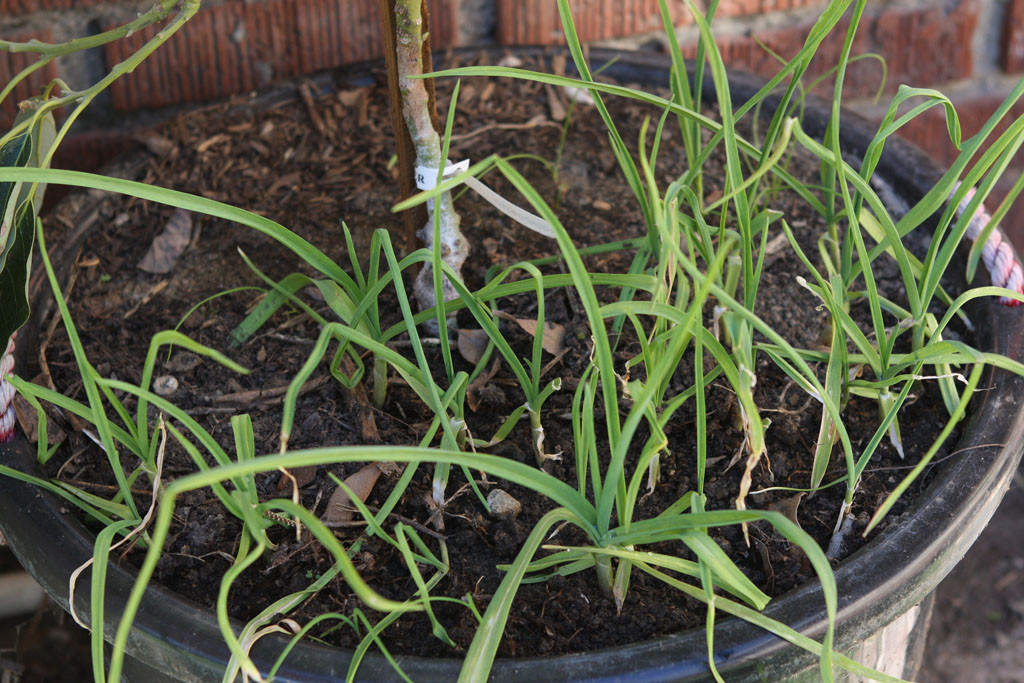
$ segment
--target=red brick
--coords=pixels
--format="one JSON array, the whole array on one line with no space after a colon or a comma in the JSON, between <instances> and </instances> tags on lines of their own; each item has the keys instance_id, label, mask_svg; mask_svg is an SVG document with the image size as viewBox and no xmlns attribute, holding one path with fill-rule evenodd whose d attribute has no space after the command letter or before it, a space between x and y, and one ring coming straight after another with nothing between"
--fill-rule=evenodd
<instances>
[{"instance_id":1,"label":"red brick","mask_svg":"<svg viewBox=\"0 0 1024 683\"><path fill-rule=\"evenodd\" d=\"M824 4L825 0L720 0L715 17L730 17L766 14L777 11L784 11Z\"/></svg>"},{"instance_id":2,"label":"red brick","mask_svg":"<svg viewBox=\"0 0 1024 683\"><path fill-rule=\"evenodd\" d=\"M977 21L977 0L962 0L949 12L941 7L887 7L865 14L853 43L852 54L878 53L885 59L888 69L887 91L893 92L903 83L915 86L927 86L968 77L973 73L973 58L970 44ZM788 60L798 52L813 24L809 22L803 25L755 31L746 35L725 36L717 40L726 65L770 77L779 71L780 63L762 48L761 44ZM844 81L844 95L849 98L873 93L880 84L881 69L876 59L864 59L850 64ZM837 64L849 22L844 19L822 43L805 76L805 84L825 73ZM696 44L682 47L685 55L692 58L696 52ZM830 82L825 82L819 91L827 95Z\"/></svg>"},{"instance_id":3,"label":"red brick","mask_svg":"<svg viewBox=\"0 0 1024 683\"><path fill-rule=\"evenodd\" d=\"M898 134L923 149L942 166L949 166L959 153L949 138L945 122L944 109L933 107L901 128ZM1006 93L986 93L951 97L959 116L964 141L977 133L1001 104ZM992 212L997 208L1024 168L1024 153L1020 153L997 183L986 205ZM1017 198L1001 225L1019 251L1024 252L1024 200ZM1024 102L1018 102L1004 118L989 139L996 137L1005 130L1011 121L1024 114Z\"/></svg>"},{"instance_id":4,"label":"red brick","mask_svg":"<svg viewBox=\"0 0 1024 683\"><path fill-rule=\"evenodd\" d=\"M1024 71L1024 0L1011 0L1006 7L1006 12L1003 22L1001 65L1004 70L1009 73L1016 73Z\"/></svg>"},{"instance_id":5,"label":"red brick","mask_svg":"<svg viewBox=\"0 0 1024 683\"><path fill-rule=\"evenodd\" d=\"M186 102L202 101L256 88L272 80L293 76L300 71L296 46L298 42L290 0L273 0L259 4L234 2L202 10L132 73L113 84L109 90L116 109L151 108ZM105 49L108 65L126 59L157 33L160 27L151 27L124 40L108 44Z\"/></svg>"},{"instance_id":6,"label":"red brick","mask_svg":"<svg viewBox=\"0 0 1024 683\"><path fill-rule=\"evenodd\" d=\"M179 103L204 101L257 88L276 80L352 62L376 58L382 54L378 0L269 0L260 3L232 2L202 10L134 72L110 86L113 107L124 110L159 107ZM452 0L429 0L432 46L449 47L457 40L457 4ZM105 47L108 65L124 60L156 34L158 27L153 27Z\"/></svg>"},{"instance_id":7,"label":"red brick","mask_svg":"<svg viewBox=\"0 0 1024 683\"><path fill-rule=\"evenodd\" d=\"M659 31L663 26L657 0L577 0L571 4L574 23L580 39L585 42ZM552 0L498 0L497 41L504 45L537 45L560 44L565 42L559 19L557 4ZM668 0L674 21L681 25L689 20L689 15L682 0Z\"/></svg>"},{"instance_id":8,"label":"red brick","mask_svg":"<svg viewBox=\"0 0 1024 683\"><path fill-rule=\"evenodd\" d=\"M940 107L934 107L914 119L900 129L899 134L928 152L936 161L945 166L950 165L959 153L949 139L945 121L944 110ZM1003 94L986 94L981 95L959 96L955 94L950 97L958 114L962 131L962 137L965 141L979 131L1003 101ZM1010 121L1024 113L1024 102L1018 102L995 130L996 135L1006 129ZM1024 169L1024 155L1018 155L1022 159L1015 166Z\"/></svg>"},{"instance_id":9,"label":"red brick","mask_svg":"<svg viewBox=\"0 0 1024 683\"><path fill-rule=\"evenodd\" d=\"M1001 228L1019 253L1024 253L1024 199L1019 195L1010 208L1000 223ZM1012 187L1016 178L1010 177L1004 177L998 182L985 202L987 208L991 211L995 211L1000 205ZM1013 176L1013 174L1007 174L1007 176Z\"/></svg>"},{"instance_id":10,"label":"red brick","mask_svg":"<svg viewBox=\"0 0 1024 683\"><path fill-rule=\"evenodd\" d=\"M31 74L17 86L0 104L0 129L5 130L13 123L18 111L18 102L41 93L42 88L58 75L56 64L51 62L46 66ZM2 52L0 56L0 84L6 85L20 72L37 61L37 56L32 53L20 53ZM15 42L27 42L33 39L49 42L53 40L51 31L47 30L11 36L5 39Z\"/></svg>"},{"instance_id":11,"label":"red brick","mask_svg":"<svg viewBox=\"0 0 1024 683\"><path fill-rule=\"evenodd\" d=\"M0 0L0 17L11 17L28 15L38 11L58 10L94 6L103 0Z\"/></svg>"}]
</instances>

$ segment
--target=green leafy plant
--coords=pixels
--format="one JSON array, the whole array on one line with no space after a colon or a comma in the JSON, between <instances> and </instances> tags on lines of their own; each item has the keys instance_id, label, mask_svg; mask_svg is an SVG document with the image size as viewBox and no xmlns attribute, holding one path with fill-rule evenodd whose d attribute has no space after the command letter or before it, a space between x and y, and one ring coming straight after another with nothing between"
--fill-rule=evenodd
<instances>
[{"instance_id":1,"label":"green leafy plant","mask_svg":"<svg viewBox=\"0 0 1024 683\"><path fill-rule=\"evenodd\" d=\"M949 417L935 440L886 500L872 512L871 531L939 451L964 415L986 366L1024 374L1021 362L972 347L945 334L970 300L993 295L1024 303L1020 288L977 287L952 296L940 284L984 200L1024 140L1024 117L999 128L1024 91L1023 81L977 135L964 142L953 105L938 92L901 86L858 167L840 149L843 81L866 0L833 0L824 9L800 50L751 98L736 108L712 31L717 2L704 11L686 2L701 39L692 75L680 54L667 4L659 1L673 60L667 97L595 79L573 24L569 0L557 1L576 77L498 66L465 67L404 78L403 89L416 93L422 77L505 77L588 91L607 129L611 150L644 218L645 234L637 240L579 248L552 207L509 158L492 155L449 177L444 176L459 88L456 83L445 130L424 143L424 162L439 169L437 185L397 204L396 211L434 202L431 244L443 243L454 218L452 192L488 172L502 176L553 235L555 255L492 272L478 290L464 284L457 266L429 246L400 258L386 229L375 232L363 262L346 227L346 267L283 226L265 217L209 199L131 181L50 169L44 122L51 98L0 141L0 195L13 245L37 241L85 389L85 403L15 377L11 381L40 415L39 461L47 460L44 403L51 403L94 426L117 481L117 494L108 499L2 467L0 473L32 481L64 497L105 526L95 545L91 625L103 623L104 568L117 536L136 535L145 555L115 634L108 669L103 671L101 628L93 640L96 680L119 680L132 623L167 541L177 501L193 490L208 488L241 524L238 546L221 584L215 612L232 656L226 676L264 677L248 655L253 642L271 632L289 632L292 646L332 622L354 630L361 640L348 671L351 680L367 650L376 646L402 674L380 634L404 612L424 612L438 641L455 645L433 608L439 602L458 602L480 625L464 656L461 680L487 679L520 585L592 570L600 590L622 609L637 571L706 604L708 667L718 681L713 640L718 612L740 617L820 657L821 679L832 680L836 666L881 681L897 680L832 651L838 595L830 564L850 532L862 475L886 438L903 453L898 417L913 388L930 379L937 381ZM231 344L242 344L287 302L310 314L321 330L305 363L297 369L285 397L278 452L257 455L250 419L242 414L231 419L233 444L223 445L184 410L150 390L160 348L177 345L242 373L224 354L171 330L154 336L139 383L104 378L88 360L50 264L31 191L39 182L96 188L234 221L272 237L314 271L274 281L253 268L267 284L266 296L232 335ZM533 526L481 615L471 595L461 599L433 594L450 567L446 541L404 522L386 526L421 466L434 466L433 500L442 519L449 468L460 467L486 509L476 472L529 489L549 500L550 508ZM827 550L782 512L749 508L753 474L766 456L767 410L755 397L758 367L765 358L822 410L807 493L840 482L846 494ZM289 449L299 390L327 357L331 375L346 388L369 383L375 406L386 404L388 376L399 376L433 415L419 444ZM765 522L804 553L820 582L829 625L819 643L760 613L770 601L716 542L715 529ZM260 499L255 476L304 466L363 462L404 464L383 505L372 511L345 481L336 481L367 526L366 536L347 547L295 497ZM586 320L592 357L574 385L570 414L575 481L564 481L545 470L544 405L562 379L545 380L542 359L546 296L557 289L572 289ZM886 141L913 117L942 106L951 138L962 154L925 197L902 216L894 216L872 183ZM309 534L335 561L305 589L274 600L236 634L227 615L231 585L274 546L268 531L281 524ZM825 348L803 348L789 341L755 313L773 230L805 267L797 282L812 293L829 318ZM732 509L706 509L709 470L708 389L717 380L734 394L744 470ZM654 514L643 513L639 500L663 481L658 462L671 446L665 432L684 406L695 414L694 486ZM822 141L805 132L800 121L807 65L852 9L834 79L829 127ZM465 409L467 390L498 357L525 399L489 438L471 434ZM364 581L351 559L370 535L397 550L416 589L403 599L386 598ZM338 577L370 611L323 614L288 631L279 620ZM521 358L500 327L500 303L525 294L536 299L535 331L528 358ZM457 371L448 340L448 321L463 309L486 337L486 349L468 371ZM773 199L783 191L797 195L825 224L810 255ZM879 421L866 445L854 446L842 416L852 396L877 401ZM652 106L633 149L605 103L610 96ZM526 416L537 464L520 463L488 452ZM679 129L689 170L666 183L657 163L670 125ZM196 472L165 482L159 464L167 441L178 444L196 464ZM635 250L626 273L588 270L587 254L626 247ZM895 302L881 294L872 268L883 259L895 262L907 301ZM971 276L997 223L1024 185L1019 182L977 237L967 264ZM912 254L904 239L938 212L938 222L924 258ZM818 161L821 177L813 187L787 167L796 148ZM152 483L157 515L140 514L129 487L141 477ZM416 311L409 295L412 270L418 267L433 296ZM725 161L720 194L706 195L712 153ZM411 129L428 120L423 97L410 96L406 116ZM18 311L11 332L28 313L20 286L0 302ZM431 366L425 347L428 333L439 335L442 373ZM553 528L575 526L579 543L548 543ZM750 140L740 131L763 108L773 113ZM18 268L0 274L22 283L27 254L10 252ZM414 23L419 2L402 2L397 23ZM318 291L331 318L301 298L307 287ZM387 292L398 302L396 316L383 315L378 301ZM837 448L842 460L840 480L824 483ZM624 360L620 340L629 332L639 350ZM684 362L693 366L682 388L673 379ZM126 472L121 452L134 454L139 466ZM664 551L669 542L687 548L687 556ZM184 22L195 7L186 2L177 21ZM866 326L850 312L866 308ZM395 349L397 339L407 342L408 356ZM548 269L557 258L566 272Z\"/></svg>"}]
</instances>

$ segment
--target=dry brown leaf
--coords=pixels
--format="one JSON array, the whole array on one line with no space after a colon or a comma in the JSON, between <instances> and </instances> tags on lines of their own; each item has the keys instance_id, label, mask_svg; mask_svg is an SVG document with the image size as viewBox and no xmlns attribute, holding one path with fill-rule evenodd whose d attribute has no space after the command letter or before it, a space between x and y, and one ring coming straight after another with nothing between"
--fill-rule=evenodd
<instances>
[{"instance_id":1,"label":"dry brown leaf","mask_svg":"<svg viewBox=\"0 0 1024 683\"><path fill-rule=\"evenodd\" d=\"M566 74L567 58L565 54L557 54L552 59L552 69L553 73L559 76L565 76Z\"/></svg>"},{"instance_id":2,"label":"dry brown leaf","mask_svg":"<svg viewBox=\"0 0 1024 683\"><path fill-rule=\"evenodd\" d=\"M315 478L317 469L318 468L314 465L288 468L288 472L292 475L292 479L282 473L277 484L277 490L282 491L291 487L293 478L297 487L301 488L312 482Z\"/></svg>"},{"instance_id":3,"label":"dry brown leaf","mask_svg":"<svg viewBox=\"0 0 1024 683\"><path fill-rule=\"evenodd\" d=\"M366 93L366 88L356 88L358 89L343 90L338 92L336 96L340 103L347 108L352 107L360 102Z\"/></svg>"},{"instance_id":4,"label":"dry brown leaf","mask_svg":"<svg viewBox=\"0 0 1024 683\"><path fill-rule=\"evenodd\" d=\"M201 154L205 152L213 146L221 142L229 140L230 136L224 133L219 133L205 140L196 146L196 151Z\"/></svg>"},{"instance_id":5,"label":"dry brown leaf","mask_svg":"<svg viewBox=\"0 0 1024 683\"><path fill-rule=\"evenodd\" d=\"M488 336L485 331L478 329L458 329L457 347L460 353L467 362L476 365L482 357L487 348L488 340Z\"/></svg>"},{"instance_id":6,"label":"dry brown leaf","mask_svg":"<svg viewBox=\"0 0 1024 683\"><path fill-rule=\"evenodd\" d=\"M334 492L330 498L322 518L325 523L342 523L352 521L355 508L349 495L344 488L339 486ZM363 502L369 497L381 473L381 468L375 463L371 463L348 477L344 481L345 485Z\"/></svg>"},{"instance_id":7,"label":"dry brown leaf","mask_svg":"<svg viewBox=\"0 0 1024 683\"><path fill-rule=\"evenodd\" d=\"M320 135L325 136L327 132L324 121L316 105L314 98L313 89L315 87L309 80L303 82L299 85L298 92L309 117L315 128Z\"/></svg>"},{"instance_id":8,"label":"dry brown leaf","mask_svg":"<svg viewBox=\"0 0 1024 683\"><path fill-rule=\"evenodd\" d=\"M212 397L214 405L223 406L233 405L243 408L250 408L257 404L261 406L274 403L283 399L290 385L285 385L268 389L242 390L240 386L229 381L228 387L232 392ZM318 388L329 381L329 376L325 375L307 381L299 388L299 396Z\"/></svg>"},{"instance_id":9,"label":"dry brown leaf","mask_svg":"<svg viewBox=\"0 0 1024 683\"><path fill-rule=\"evenodd\" d=\"M174 212L162 231L155 237L149 249L137 266L140 270L155 274L166 274L172 269L181 255L189 245L192 235L192 221L190 212L180 209Z\"/></svg>"},{"instance_id":10,"label":"dry brown leaf","mask_svg":"<svg viewBox=\"0 0 1024 683\"><path fill-rule=\"evenodd\" d=\"M499 360L496 358L489 369L485 372L480 374L467 388L466 397L467 404L471 411L475 413L479 407L479 400L478 395L481 389L489 383L492 378L496 375L500 364Z\"/></svg>"},{"instance_id":11,"label":"dry brown leaf","mask_svg":"<svg viewBox=\"0 0 1024 683\"><path fill-rule=\"evenodd\" d=\"M765 509L780 512L796 525L801 526L798 519L798 509L803 497L805 496L805 492L799 492L794 495L767 505Z\"/></svg>"},{"instance_id":12,"label":"dry brown leaf","mask_svg":"<svg viewBox=\"0 0 1024 683\"><path fill-rule=\"evenodd\" d=\"M374 409L363 383L359 382L348 394L348 406L350 410L357 418L359 422L361 438L364 443L380 443L381 439L375 418ZM350 357L344 356L342 366L346 375L354 376L357 368Z\"/></svg>"},{"instance_id":13,"label":"dry brown leaf","mask_svg":"<svg viewBox=\"0 0 1024 683\"><path fill-rule=\"evenodd\" d=\"M147 132L135 135L135 140L142 143L150 152L159 157L166 157L170 159L176 158L178 154L178 149L177 144L170 139L152 132Z\"/></svg>"},{"instance_id":14,"label":"dry brown leaf","mask_svg":"<svg viewBox=\"0 0 1024 683\"><path fill-rule=\"evenodd\" d=\"M562 350L565 333L565 329L562 325L548 321L545 321L542 337L542 348L549 353L556 356ZM499 318L517 323L524 331L531 335L536 335L537 329L537 322L533 319L522 319L500 311L494 311Z\"/></svg>"},{"instance_id":15,"label":"dry brown leaf","mask_svg":"<svg viewBox=\"0 0 1024 683\"><path fill-rule=\"evenodd\" d=\"M547 101L549 109L549 114L552 120L559 122L564 121L567 115L566 109L559 94L551 84L545 84L545 89L547 96Z\"/></svg>"},{"instance_id":16,"label":"dry brown leaf","mask_svg":"<svg viewBox=\"0 0 1024 683\"><path fill-rule=\"evenodd\" d=\"M766 544L755 536L754 544L760 556L767 583L770 587L774 584L775 578L774 570L771 561L769 552Z\"/></svg>"},{"instance_id":17,"label":"dry brown leaf","mask_svg":"<svg viewBox=\"0 0 1024 683\"><path fill-rule=\"evenodd\" d=\"M12 402L17 419L28 440L33 443L37 443L39 439L38 420L38 412L20 395L15 393ZM47 441L49 446L66 440L66 433L48 413L47 426Z\"/></svg>"},{"instance_id":18,"label":"dry brown leaf","mask_svg":"<svg viewBox=\"0 0 1024 683\"><path fill-rule=\"evenodd\" d=\"M277 179L267 191L267 195L272 195L279 190L283 188L287 188L291 189L302 182L302 174L299 172L293 172Z\"/></svg>"}]
</instances>

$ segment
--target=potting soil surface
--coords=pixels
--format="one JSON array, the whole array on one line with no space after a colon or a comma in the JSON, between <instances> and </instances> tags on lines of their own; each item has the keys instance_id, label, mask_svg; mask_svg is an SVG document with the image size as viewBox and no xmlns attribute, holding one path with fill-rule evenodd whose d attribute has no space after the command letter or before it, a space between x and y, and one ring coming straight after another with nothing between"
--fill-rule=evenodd
<instances>
[{"instance_id":1,"label":"potting soil surface","mask_svg":"<svg viewBox=\"0 0 1024 683\"><path fill-rule=\"evenodd\" d=\"M243 376L183 350L160 354L155 375L174 387L168 395L233 453L232 415L251 414L258 454L278 451L283 390L311 352L321 326L299 307L286 306L237 348L231 336L268 286L239 257L240 250L271 280L310 269L274 241L250 229L134 199L92 194L66 202L47 220L52 246L89 216L100 224L77 255L71 298L73 320L99 374L137 383L152 334L176 327L251 370ZM390 120L380 73L364 81L339 83L337 92L264 105L236 102L185 114L146 138L148 155L121 168L146 183L187 191L243 207L287 225L349 270L341 221L350 229L364 268L372 230L384 227L399 235L401 222L389 209L397 198ZM462 84L450 158L523 155L514 163L556 210L579 247L643 236L644 220L618 170L601 119L590 105L571 103L564 92L517 80L468 80ZM574 652L638 641L704 624L703 606L637 571L620 614L589 571L521 587L508 622L499 656ZM430 504L431 468L420 467L393 520L407 522L436 551L443 536L452 566L433 594L471 599L482 612L531 527L553 504L520 487L474 475L485 492L500 485L524 506L517 519L489 518L459 471L453 471L443 510ZM394 373L383 410L371 404L366 386L350 391L329 376L327 355L299 400L290 450L326 444L418 444L434 415ZM182 496L155 580L210 607L237 548L240 525L207 489ZM755 469L752 489L807 486L821 408L762 354L758 355L755 401L770 422L766 456ZM563 387L544 404L545 448L564 457L546 462L544 469L570 484L576 483L569 415L573 393L591 357L591 341L580 301L571 289L556 289L545 297L545 316L565 333L554 353L544 353L545 382L560 376ZM270 529L277 550L241 575L231 589L230 616L248 620L278 597L304 588L334 562L316 541L283 525ZM865 472L855 500L858 517L846 554L858 547L868 517L929 445L945 419L938 391L924 384L900 416L907 461L885 440ZM755 311L795 346L820 348L828 333L828 316L794 278L805 271L786 246L772 239ZM553 243L524 230L469 192L456 200L472 250L463 274L471 289L484 285L486 270L556 253ZM752 525L749 548L737 526L714 529L712 537L765 592L775 597L814 576L803 552L762 523ZM708 388L708 510L733 508L745 458L734 394L721 378ZM661 479L637 506L637 519L653 517L696 486L694 412L691 400L666 427L670 448L661 455ZM384 632L391 653L458 656L473 638L477 620L465 606L438 602L433 610L458 648L421 636L432 629L425 615L403 617ZM417 591L399 551L355 525L335 529L344 544L363 539L355 564L369 584L386 596L404 600ZM115 486L103 456L76 421L57 419L68 440L49 465L49 473L97 495L110 495ZM524 398L507 367L500 364L469 392L466 416L473 436L487 440ZM748 505L787 512L823 546L827 546L844 492L839 484L810 497L775 491L750 497ZM33 369L69 396L84 399L72 351L59 325L43 341L46 367ZM322 516L335 486L329 473L343 479L362 467L354 463L298 472L303 506ZM527 293L500 301L503 331L519 357L529 358L531 337L518 322L536 319L537 300ZM789 194L778 193L768 203L784 212L807 254L816 255L821 223ZM360 606L346 584L338 579L290 616L301 623L324 611L351 613ZM879 420L876 403L853 397L843 415L856 453L870 440ZM661 146L657 178L663 188L688 168L677 128L669 124ZM634 153L641 123L659 111L617 99L608 105ZM528 463L535 462L526 423L486 452ZM167 273L155 274L137 268L160 233L183 240L184 252L156 249L171 265ZM626 272L634 252L620 248L585 259L592 272ZM162 475L167 480L195 470L192 459L171 438ZM289 480L274 471L256 478L261 498L289 497ZM896 266L882 258L876 277L880 288L898 303L900 283ZM615 346L617 372L640 348L629 324ZM721 195L720 161L711 159L703 187L708 201ZM669 396L693 384L691 353L670 380ZM373 510L382 505L396 479L384 474L366 500ZM398 321L395 293L389 288L380 299L384 326ZM320 634L330 642L352 647L360 639L345 627ZM815 183L818 165L796 155L790 170ZM524 202L497 173L483 179L505 197ZM321 295L300 294L317 315L333 318ZM454 349L455 370L472 371L472 350ZM550 543L584 544L582 534L565 527ZM929 478L926 474L891 512L894 519ZM437 346L428 346L430 364L441 377L445 368ZM824 481L844 476L838 448ZM682 543L647 548L692 558ZM446 112L451 84L438 83L438 108ZM149 505L149 492L139 483L136 500L142 510ZM476 327L465 311L456 319L459 331ZM132 565L142 558L135 550L115 558ZM601 300L614 301L620 292L601 288ZM642 427L630 463L648 436ZM564 272L565 265L555 261L545 272ZM404 336L393 347L409 353ZM935 463L958 453L943 451Z\"/></svg>"}]
</instances>

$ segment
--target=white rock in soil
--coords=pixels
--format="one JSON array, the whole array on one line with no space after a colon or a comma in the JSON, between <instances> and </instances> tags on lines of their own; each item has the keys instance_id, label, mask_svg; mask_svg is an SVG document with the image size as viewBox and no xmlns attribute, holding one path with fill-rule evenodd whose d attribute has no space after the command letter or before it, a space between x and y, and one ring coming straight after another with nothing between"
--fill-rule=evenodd
<instances>
[{"instance_id":1,"label":"white rock in soil","mask_svg":"<svg viewBox=\"0 0 1024 683\"><path fill-rule=\"evenodd\" d=\"M494 489L487 495L487 502L491 509L492 516L503 519L514 519L520 514L522 507L520 502L502 489Z\"/></svg>"},{"instance_id":2,"label":"white rock in soil","mask_svg":"<svg viewBox=\"0 0 1024 683\"><path fill-rule=\"evenodd\" d=\"M179 384L177 379L174 376L168 375L158 377L154 381L153 386L155 393L161 396L168 396L173 394L178 388Z\"/></svg>"}]
</instances>

